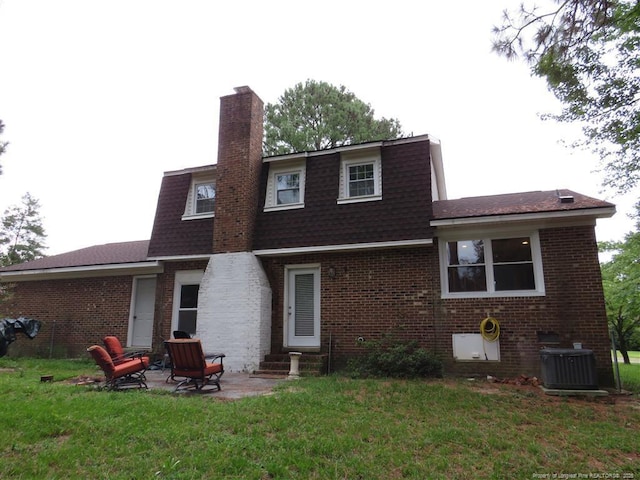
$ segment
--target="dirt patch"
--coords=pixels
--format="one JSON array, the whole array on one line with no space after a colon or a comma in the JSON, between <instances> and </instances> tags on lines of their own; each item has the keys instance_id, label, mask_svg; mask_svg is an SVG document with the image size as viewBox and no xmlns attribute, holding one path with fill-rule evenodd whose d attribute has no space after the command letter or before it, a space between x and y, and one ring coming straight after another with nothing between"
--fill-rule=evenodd
<instances>
[{"instance_id":1,"label":"dirt patch","mask_svg":"<svg viewBox=\"0 0 640 480\"><path fill-rule=\"evenodd\" d=\"M504 395L513 393L517 393L524 396L535 397L554 403L563 402L582 404L588 404L594 406L618 405L635 409L640 409L640 397L624 390L621 394L614 390L608 391L609 395L603 396L574 395L560 396L546 394L541 387L541 383L534 377L525 377L521 376L513 379L469 379L466 384L468 388L476 392L488 395ZM455 383L459 385L461 381L459 380Z\"/></svg>"},{"instance_id":2,"label":"dirt patch","mask_svg":"<svg viewBox=\"0 0 640 480\"><path fill-rule=\"evenodd\" d=\"M89 376L78 376L67 380L67 383L78 385L91 385L101 383L105 380L103 377Z\"/></svg>"}]
</instances>

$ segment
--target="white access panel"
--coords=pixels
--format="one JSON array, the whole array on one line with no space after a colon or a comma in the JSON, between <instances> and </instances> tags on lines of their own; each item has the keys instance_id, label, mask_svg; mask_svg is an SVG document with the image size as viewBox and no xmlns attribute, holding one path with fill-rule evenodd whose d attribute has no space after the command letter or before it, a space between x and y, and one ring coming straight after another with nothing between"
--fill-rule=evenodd
<instances>
[{"instance_id":1,"label":"white access panel","mask_svg":"<svg viewBox=\"0 0 640 480\"><path fill-rule=\"evenodd\" d=\"M453 348L453 355L455 360L466 361L500 361L500 356L499 339L492 343L483 339L481 334L452 334Z\"/></svg>"}]
</instances>

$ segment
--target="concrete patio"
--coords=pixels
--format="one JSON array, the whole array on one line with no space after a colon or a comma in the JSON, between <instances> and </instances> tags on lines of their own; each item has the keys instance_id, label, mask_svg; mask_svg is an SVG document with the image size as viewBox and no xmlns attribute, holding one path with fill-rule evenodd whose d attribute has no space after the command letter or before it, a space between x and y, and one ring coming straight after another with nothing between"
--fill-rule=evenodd
<instances>
[{"instance_id":1,"label":"concrete patio","mask_svg":"<svg viewBox=\"0 0 640 480\"><path fill-rule=\"evenodd\" d=\"M287 381L287 376L261 375L256 375L245 373L225 372L220 381L221 386L221 390L217 391L216 387L211 387L202 392L197 392L193 390L183 391L176 393L180 395L186 394L205 395L209 397L228 400L234 400L246 397L254 396L269 395L277 385ZM165 381L171 372L171 369L159 370L147 370L146 374L148 389L161 389L170 391L174 390L177 383L172 381Z\"/></svg>"}]
</instances>

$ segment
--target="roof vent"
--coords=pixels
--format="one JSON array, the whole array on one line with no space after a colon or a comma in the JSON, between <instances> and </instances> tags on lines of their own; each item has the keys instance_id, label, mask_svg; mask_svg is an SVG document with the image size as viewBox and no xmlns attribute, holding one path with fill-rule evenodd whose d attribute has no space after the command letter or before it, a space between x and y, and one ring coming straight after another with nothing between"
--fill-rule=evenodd
<instances>
[{"instance_id":1,"label":"roof vent","mask_svg":"<svg viewBox=\"0 0 640 480\"><path fill-rule=\"evenodd\" d=\"M572 203L574 202L574 198L573 195L565 195L561 194L559 190L556 190L556 194L560 201L560 203Z\"/></svg>"}]
</instances>

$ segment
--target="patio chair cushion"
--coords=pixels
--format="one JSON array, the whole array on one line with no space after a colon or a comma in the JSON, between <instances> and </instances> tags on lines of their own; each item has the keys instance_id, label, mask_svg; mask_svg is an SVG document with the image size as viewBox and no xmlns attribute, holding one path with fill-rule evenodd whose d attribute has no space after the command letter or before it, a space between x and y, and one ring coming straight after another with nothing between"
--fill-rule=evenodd
<instances>
[{"instance_id":1,"label":"patio chair cushion","mask_svg":"<svg viewBox=\"0 0 640 480\"><path fill-rule=\"evenodd\" d=\"M120 341L117 336L107 336L102 340L108 353L116 365L124 362L128 362L133 360L140 359L147 368L149 365L149 357L139 352L126 353L124 350Z\"/></svg>"},{"instance_id":2,"label":"patio chair cushion","mask_svg":"<svg viewBox=\"0 0 640 480\"><path fill-rule=\"evenodd\" d=\"M194 375L197 373L203 372L204 376L209 376L223 371L223 366L219 363L206 363L204 370L199 368L196 370L192 369L186 370L181 369L177 366L173 371L173 375L181 377Z\"/></svg>"}]
</instances>

